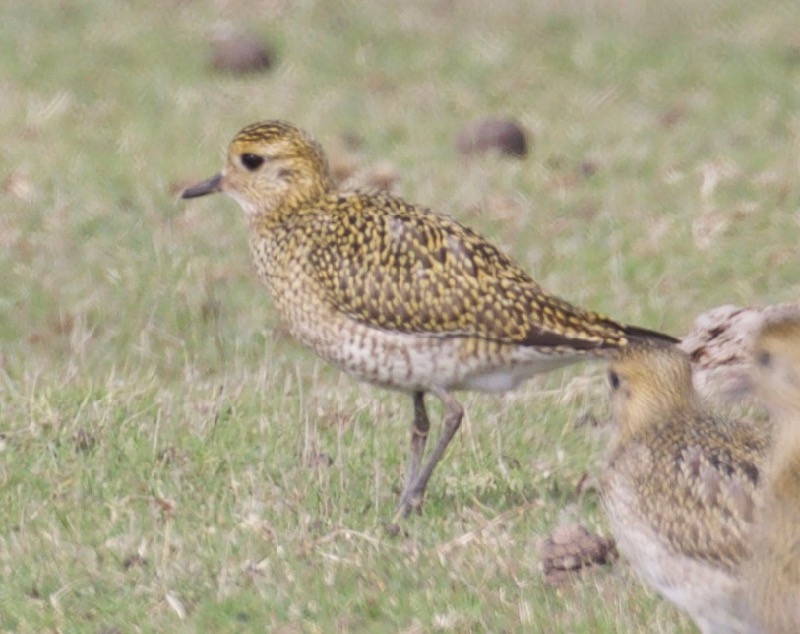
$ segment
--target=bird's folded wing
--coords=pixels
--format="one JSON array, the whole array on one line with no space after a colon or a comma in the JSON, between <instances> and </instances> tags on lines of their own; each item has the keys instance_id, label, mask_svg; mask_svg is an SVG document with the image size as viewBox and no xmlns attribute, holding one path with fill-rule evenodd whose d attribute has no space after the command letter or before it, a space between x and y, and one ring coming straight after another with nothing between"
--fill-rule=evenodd
<instances>
[{"instance_id":1,"label":"bird's folded wing","mask_svg":"<svg viewBox=\"0 0 800 634\"><path fill-rule=\"evenodd\" d=\"M449 218L431 214L386 195L370 195L362 198L359 205L343 204L336 222L318 236L318 247L309 253L309 263L334 307L360 322L388 330L435 336L468 336L523 345L585 349L600 347L624 337L622 327L601 316L581 309L548 294L507 256L476 233Z\"/></svg>"},{"instance_id":2,"label":"bird's folded wing","mask_svg":"<svg viewBox=\"0 0 800 634\"><path fill-rule=\"evenodd\" d=\"M673 470L669 473L660 473L657 479L652 477L652 473L640 473L640 482L643 487L659 487L663 490L639 496L642 512L652 524L658 526L664 539L675 552L729 570L739 565L749 554L752 527L760 511L761 495L758 485L759 478L758 455L765 450L766 437L755 433L748 442L753 445L734 459L724 444L710 448L707 443L685 446L673 458Z\"/></svg>"}]
</instances>

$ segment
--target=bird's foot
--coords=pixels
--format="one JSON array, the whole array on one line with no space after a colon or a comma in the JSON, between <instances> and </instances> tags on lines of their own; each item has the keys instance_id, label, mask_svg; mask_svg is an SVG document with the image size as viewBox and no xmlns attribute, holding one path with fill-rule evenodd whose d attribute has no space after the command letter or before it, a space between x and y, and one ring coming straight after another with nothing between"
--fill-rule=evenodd
<instances>
[{"instance_id":1,"label":"bird's foot","mask_svg":"<svg viewBox=\"0 0 800 634\"><path fill-rule=\"evenodd\" d=\"M413 511L420 515L424 492L416 487L411 487L403 491L395 515L396 518L406 518L410 516Z\"/></svg>"}]
</instances>

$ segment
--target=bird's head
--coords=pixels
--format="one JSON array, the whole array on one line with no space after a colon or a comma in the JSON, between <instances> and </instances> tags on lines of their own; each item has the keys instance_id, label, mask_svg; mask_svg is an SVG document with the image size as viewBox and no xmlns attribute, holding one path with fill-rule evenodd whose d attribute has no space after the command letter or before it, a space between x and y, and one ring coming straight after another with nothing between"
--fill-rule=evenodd
<instances>
[{"instance_id":1,"label":"bird's head","mask_svg":"<svg viewBox=\"0 0 800 634\"><path fill-rule=\"evenodd\" d=\"M752 352L752 368L753 380L758 396L767 406L774 417L795 420L800 424L800 315L779 320L767 322L756 337Z\"/></svg>"},{"instance_id":2,"label":"bird's head","mask_svg":"<svg viewBox=\"0 0 800 634\"><path fill-rule=\"evenodd\" d=\"M617 426L620 439L625 439L644 431L649 427L674 418L681 412L694 412L699 406L699 400L693 385L691 366L688 356L672 344L647 344L626 346L618 351L614 360L609 364L608 375L611 409Z\"/></svg>"},{"instance_id":3,"label":"bird's head","mask_svg":"<svg viewBox=\"0 0 800 634\"><path fill-rule=\"evenodd\" d=\"M231 142L228 148L226 164L222 172L185 190L182 198L192 198L222 191L238 202L248 218L252 220L286 206L291 207L300 205L322 195L334 187L327 159L321 147L309 134L287 122L275 120L252 124L241 130Z\"/></svg>"}]
</instances>

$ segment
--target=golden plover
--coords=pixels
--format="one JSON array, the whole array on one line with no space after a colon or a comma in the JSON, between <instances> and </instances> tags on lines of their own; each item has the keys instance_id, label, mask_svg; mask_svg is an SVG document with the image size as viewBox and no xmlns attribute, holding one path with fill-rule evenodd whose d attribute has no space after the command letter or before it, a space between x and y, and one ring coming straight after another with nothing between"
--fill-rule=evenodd
<instances>
[{"instance_id":1,"label":"golden plover","mask_svg":"<svg viewBox=\"0 0 800 634\"><path fill-rule=\"evenodd\" d=\"M774 424L773 442L765 472L764 506L754 533L753 556L748 572L749 591L758 631L768 634L796 634L800 629L800 315L779 321L767 322L754 344L753 377L757 393L767 406Z\"/></svg>"},{"instance_id":2,"label":"golden plover","mask_svg":"<svg viewBox=\"0 0 800 634\"><path fill-rule=\"evenodd\" d=\"M268 121L247 126L231 141L223 172L184 191L184 199L223 191L239 203L245 215L255 267L291 334L322 357L358 379L412 394L414 409L410 454L399 508L404 515L421 503L428 480L462 421L463 409L451 393L455 390L505 391L533 375L626 345L631 340L672 338L650 330L620 324L545 293L515 262L478 234L446 216L437 215L390 194L336 189L323 149L307 133L284 121ZM444 405L444 428L426 462L421 463L430 426L423 397L426 393L434 394Z\"/></svg>"},{"instance_id":3,"label":"golden plover","mask_svg":"<svg viewBox=\"0 0 800 634\"><path fill-rule=\"evenodd\" d=\"M611 393L611 407L616 427L616 439L602 477L602 497L618 546L642 579L689 614L703 633L748 632L750 623L741 576L741 563L749 556L751 531L759 509L761 470L769 445L767 426L717 418L707 411L693 387L689 357L673 345L628 346L611 362L608 374Z\"/></svg>"}]
</instances>

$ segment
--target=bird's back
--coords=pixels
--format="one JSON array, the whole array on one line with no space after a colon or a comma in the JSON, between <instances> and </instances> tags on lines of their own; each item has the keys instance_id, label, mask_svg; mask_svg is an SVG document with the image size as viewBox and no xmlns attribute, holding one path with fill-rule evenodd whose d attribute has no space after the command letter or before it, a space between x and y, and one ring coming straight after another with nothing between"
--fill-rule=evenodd
<instances>
[{"instance_id":1,"label":"bird's back","mask_svg":"<svg viewBox=\"0 0 800 634\"><path fill-rule=\"evenodd\" d=\"M508 256L472 230L448 217L433 214L389 194L353 191L331 193L284 220L281 232L263 231L263 238L288 241L295 256L283 264L312 279L333 310L364 325L393 332L436 337L465 337L523 346L533 346L572 353L622 345L630 338L671 338L648 330L624 326L596 313L582 309L547 293Z\"/></svg>"},{"instance_id":2,"label":"bird's back","mask_svg":"<svg viewBox=\"0 0 800 634\"><path fill-rule=\"evenodd\" d=\"M726 570L734 570L749 553L749 532L760 497L761 470L769 443L767 428L742 421L730 421L709 416L699 419L671 420L663 427L623 447L617 447L611 455L608 471L612 480L624 481L633 499L634 512L653 527L666 545L677 553L698 559Z\"/></svg>"},{"instance_id":3,"label":"bird's back","mask_svg":"<svg viewBox=\"0 0 800 634\"><path fill-rule=\"evenodd\" d=\"M747 429L747 423L735 423L710 418L699 421L685 421L696 428L689 434L670 428L674 421L663 431L620 448L613 453L603 480L604 502L620 548L639 574L650 584L690 614L703 632L749 632L750 614L746 604L740 568L751 552L750 534L759 506L758 465L766 451L767 439L762 430ZM731 436L737 438L737 447L732 449L728 443ZM718 423L723 427L720 435L715 428Z\"/></svg>"}]
</instances>

